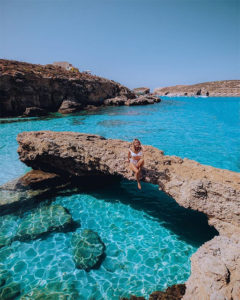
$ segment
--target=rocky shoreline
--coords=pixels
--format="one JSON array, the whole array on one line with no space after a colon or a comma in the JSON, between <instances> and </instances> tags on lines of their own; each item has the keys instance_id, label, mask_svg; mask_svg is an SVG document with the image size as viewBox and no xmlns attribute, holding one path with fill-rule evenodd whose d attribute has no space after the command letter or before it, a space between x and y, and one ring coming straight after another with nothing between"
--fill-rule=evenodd
<instances>
[{"instance_id":1,"label":"rocky shoreline","mask_svg":"<svg viewBox=\"0 0 240 300\"><path fill-rule=\"evenodd\" d=\"M240 201L240 174L233 172L202 165L193 161L172 156L164 155L162 151L150 146L145 146L145 166L143 172L142 180L156 184L164 191L171 196L182 206L200 211L207 215L209 223L217 229L220 235L203 244L191 258L191 275L186 284L186 291L183 300L202 299L239 299L240 291ZM50 172L62 179L72 181L75 177L80 178L87 176L96 176L104 180L104 176L123 178L134 180L132 173L125 167L125 159L130 143L119 140L106 139L100 136L68 132L39 131L41 132L25 132L18 135L19 149L18 149L20 160L37 171L31 172L41 172L42 176L46 172ZM36 173L33 181L37 181ZM1 207L7 206L6 201ZM156 297L152 299L162 299Z\"/></svg>"},{"instance_id":2,"label":"rocky shoreline","mask_svg":"<svg viewBox=\"0 0 240 300\"><path fill-rule=\"evenodd\" d=\"M222 81L218 81L208 82L190 85L179 85L167 87L157 88L154 90L154 94L158 95L159 96L167 96L171 97L178 96L199 96L222 97L240 97L240 80L226 80Z\"/></svg>"},{"instance_id":3,"label":"rocky shoreline","mask_svg":"<svg viewBox=\"0 0 240 300\"><path fill-rule=\"evenodd\" d=\"M153 104L160 101L159 96L148 94L139 94L116 82L104 78L89 74L79 72L68 71L59 66L51 65L39 65L22 62L0 59L0 117L13 117L26 116L30 117L47 115L48 113L55 112L66 114L101 106L116 105L140 105Z\"/></svg>"}]
</instances>

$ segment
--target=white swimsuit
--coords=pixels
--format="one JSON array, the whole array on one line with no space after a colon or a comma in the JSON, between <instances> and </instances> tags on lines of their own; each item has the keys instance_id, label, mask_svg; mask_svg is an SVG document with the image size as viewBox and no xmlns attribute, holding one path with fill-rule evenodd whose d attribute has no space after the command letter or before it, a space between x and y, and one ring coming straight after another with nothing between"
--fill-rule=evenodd
<instances>
[{"instance_id":1,"label":"white swimsuit","mask_svg":"<svg viewBox=\"0 0 240 300\"><path fill-rule=\"evenodd\" d=\"M139 156L141 157L142 155L142 151L139 151L137 154L135 153L130 149L128 150L132 153L131 154L130 162L134 164L134 165L138 165L137 164L139 160L134 159L134 157Z\"/></svg>"}]
</instances>

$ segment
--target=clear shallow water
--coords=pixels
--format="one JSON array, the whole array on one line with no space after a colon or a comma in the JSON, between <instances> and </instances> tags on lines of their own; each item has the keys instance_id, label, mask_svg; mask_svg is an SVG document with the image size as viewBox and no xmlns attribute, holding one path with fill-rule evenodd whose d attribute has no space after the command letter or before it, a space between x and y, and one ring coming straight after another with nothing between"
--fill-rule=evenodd
<instances>
[{"instance_id":1,"label":"clear shallow water","mask_svg":"<svg viewBox=\"0 0 240 300\"><path fill-rule=\"evenodd\" d=\"M162 289L169 285L186 280L191 272L189 258L203 242L211 238L213 233L206 224L206 219L198 214L181 208L171 199L149 184L144 184L142 192L137 191L135 183L124 182L100 190L83 190L76 194L59 196L51 200L68 208L74 219L82 224L77 230L89 228L97 232L106 245L106 258L99 269L87 272L75 269L69 245L71 233L66 234L60 233L50 235L47 239L27 243L13 242L14 253L2 262L15 273L15 280L20 281L23 289L27 292L34 286L51 281L62 280L76 281L78 289L82 299L117 299L130 293L145 296L155 290ZM2 171L0 175L0 184L12 179L26 172L28 168L18 161L16 135L20 132L27 130L77 131L100 134L106 137L130 140L137 136L144 144L150 144L164 150L168 154L191 158L203 163L236 171L240 171L240 98L175 98L171 100L167 98L161 103L150 106L134 107L104 108L86 115L80 114L56 118L50 118L0 124L0 163Z\"/></svg>"}]
</instances>

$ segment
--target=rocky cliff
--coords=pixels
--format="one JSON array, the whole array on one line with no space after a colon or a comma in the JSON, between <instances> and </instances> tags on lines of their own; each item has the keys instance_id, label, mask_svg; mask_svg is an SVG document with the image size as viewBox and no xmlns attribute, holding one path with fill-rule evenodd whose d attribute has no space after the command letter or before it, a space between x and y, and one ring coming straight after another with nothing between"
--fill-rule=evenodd
<instances>
[{"instance_id":1,"label":"rocky cliff","mask_svg":"<svg viewBox=\"0 0 240 300\"><path fill-rule=\"evenodd\" d=\"M167 95L168 96L200 96L223 97L240 97L240 80L226 80L224 81L218 81L208 82L191 85L179 85L167 87L160 88L156 88L154 91L155 94L161 96Z\"/></svg>"},{"instance_id":2,"label":"rocky cliff","mask_svg":"<svg viewBox=\"0 0 240 300\"><path fill-rule=\"evenodd\" d=\"M164 191L170 195L182 206L203 212L208 216L209 223L215 226L221 235L201 246L191 259L192 263L192 273L186 284L187 289L183 299L187 300L230 299L236 300L240 298L240 174L233 172L202 165L194 161L173 156L164 155L162 151L150 146L144 146L144 153L145 164L141 180L157 184ZM32 168L56 173L61 176L104 175L117 176L131 180L135 179L128 168L126 160L130 143L119 140L107 139L99 136L69 132L38 131L40 132L24 132L18 135L19 149L18 149L20 160Z\"/></svg>"},{"instance_id":3,"label":"rocky cliff","mask_svg":"<svg viewBox=\"0 0 240 300\"><path fill-rule=\"evenodd\" d=\"M6 60L0 59L0 117L13 116L18 116L23 115L27 108L33 108L30 113L40 115L46 112L56 112L64 101L70 101L72 105L78 106L78 108L82 108L88 105L101 105L105 99L112 98L118 96L124 96L128 99L135 98L135 95L127 88L111 80L88 74L77 72L68 71L58 66L48 65L39 65L22 62Z\"/></svg>"}]
</instances>

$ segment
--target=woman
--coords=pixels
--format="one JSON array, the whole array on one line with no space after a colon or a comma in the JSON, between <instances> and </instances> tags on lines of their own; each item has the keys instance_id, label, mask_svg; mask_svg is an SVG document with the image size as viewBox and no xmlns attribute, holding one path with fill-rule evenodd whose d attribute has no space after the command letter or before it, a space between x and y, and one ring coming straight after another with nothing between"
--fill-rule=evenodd
<instances>
[{"instance_id":1,"label":"woman","mask_svg":"<svg viewBox=\"0 0 240 300\"><path fill-rule=\"evenodd\" d=\"M141 143L138 139L134 139L132 145L129 150L128 155L128 162L131 164L129 165L131 170L134 171L139 189L141 189L141 186L139 178L140 178L140 172L144 164L143 153L143 149L141 145Z\"/></svg>"}]
</instances>

